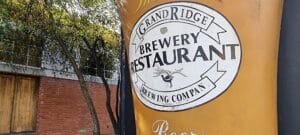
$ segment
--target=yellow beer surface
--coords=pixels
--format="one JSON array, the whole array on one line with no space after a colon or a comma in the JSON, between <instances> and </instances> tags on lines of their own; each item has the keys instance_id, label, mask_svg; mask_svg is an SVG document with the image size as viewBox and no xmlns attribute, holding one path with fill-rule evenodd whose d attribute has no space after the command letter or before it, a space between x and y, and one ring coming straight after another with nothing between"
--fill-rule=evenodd
<instances>
[{"instance_id":1,"label":"yellow beer surface","mask_svg":"<svg viewBox=\"0 0 300 135\"><path fill-rule=\"evenodd\" d=\"M181 77L184 81L189 82L189 80L184 80L185 76L189 76L188 72L197 72L197 70L191 71L187 71L178 69L178 74L173 76L175 81L166 83L168 78L159 74L165 72L170 69L164 69L157 66L167 63L160 63L156 56L144 57L147 53L157 55L153 52L164 48L159 45L164 40L170 40L173 45L177 45L174 50L177 60L174 64L189 62L200 60L204 62L217 59L219 61L240 58L233 72L235 75L227 77L233 81L226 79L213 81L210 77L209 80L216 84L228 83L228 85L212 98L191 106L177 105L182 107L160 107L160 105L152 106L150 101L141 101L142 95L137 95L136 88L138 88L136 82L136 77L132 77L132 88L137 135L277 135L277 94L276 87L278 46L282 7L282 0L199 0L179 1L157 0L119 0L118 4L121 15L122 27L124 33L126 53L130 59L135 58L136 62L129 63L131 69L130 74L145 72L149 68L157 69L154 75L147 75L152 77L157 75L157 79L152 82L161 82L163 88L174 89L179 86L175 83L176 79ZM148 35L143 40L143 35L147 32L151 33L152 24L156 21L142 22L146 15L151 15L150 11L157 11L165 5L170 5L169 12L178 13L177 19L187 11L183 8L171 9L177 3L186 7L196 4L203 6L204 11L190 8L193 12L198 14L194 16L194 21L185 19L180 22L188 21L192 22L186 26L195 24L202 31L202 35L207 35L211 37L211 43L215 40L217 45L218 39L218 35L224 30L233 34L227 36L235 40L226 39L228 37L220 37L220 45L215 48L209 44L203 45L192 39L196 37L197 31L191 32L173 34L170 38L156 37L155 40L147 41L143 41L152 37ZM158 29L162 35L175 29L181 29L171 25L170 17L167 23L161 25L166 26ZM186 55L184 51L185 46L179 47L183 44L189 45L194 43L203 47L204 52L198 48L190 50ZM132 34L136 34L137 41L143 42L143 46L138 44L136 51L132 51L131 45L136 42ZM143 54L143 59L139 61L140 57L136 57L131 53ZM172 99L172 97L165 96L155 100L163 102L165 97ZM151 87L159 89L160 83L154 83ZM149 99L151 99L151 94L147 93L147 89L141 89L145 95L149 94ZM226 19L218 22L217 14ZM215 29L210 30L211 24L216 21ZM208 85L203 85L203 87L214 87L218 88L218 86ZM189 96L193 96L197 91L191 91ZM228 24L223 26L217 23L228 22ZM221 74L222 62L218 62L219 66ZM170 105L176 102L169 101ZM213 35L217 32L217 36ZM149 41L149 45L145 44ZM231 50L231 54L227 53ZM205 72L204 68L201 72ZM154 60L149 60L153 57ZM236 44L236 46L230 44Z\"/></svg>"}]
</instances>

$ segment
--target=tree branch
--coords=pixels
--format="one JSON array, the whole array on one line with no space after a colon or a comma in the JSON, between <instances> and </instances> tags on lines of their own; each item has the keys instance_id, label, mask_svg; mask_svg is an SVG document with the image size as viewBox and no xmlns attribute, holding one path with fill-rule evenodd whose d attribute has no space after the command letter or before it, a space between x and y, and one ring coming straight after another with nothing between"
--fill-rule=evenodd
<instances>
[{"instance_id":1,"label":"tree branch","mask_svg":"<svg viewBox=\"0 0 300 135\"><path fill-rule=\"evenodd\" d=\"M83 75L77 66L77 64L74 58L71 53L73 52L68 51L66 44L60 37L57 36L53 37L57 40L63 52L66 56L70 62L72 66L73 67L76 74L80 83L81 89L82 92L86 102L89 109L90 114L91 114L94 125L94 135L100 135L100 124L97 115L95 107L93 103L93 101L88 91L89 91L88 88L87 83L86 83Z\"/></svg>"},{"instance_id":2,"label":"tree branch","mask_svg":"<svg viewBox=\"0 0 300 135\"><path fill-rule=\"evenodd\" d=\"M82 36L82 38L85 43L90 50L92 50L92 49L88 40L86 37Z\"/></svg>"},{"instance_id":3,"label":"tree branch","mask_svg":"<svg viewBox=\"0 0 300 135\"><path fill-rule=\"evenodd\" d=\"M112 123L115 134L119 134L119 129L118 131L119 127L117 121L112 110L111 103L111 91L108 83L104 76L101 73L100 77L103 82L104 86L105 86L106 96L106 107L109 114L110 119Z\"/></svg>"},{"instance_id":4,"label":"tree branch","mask_svg":"<svg viewBox=\"0 0 300 135\"><path fill-rule=\"evenodd\" d=\"M60 37L58 33L56 33L54 16L53 15L48 6L48 4L49 4L47 0L44 0L44 2L46 9L49 14L50 18L49 22L50 26L49 36L53 38L54 41L57 41L62 50L63 54L65 54L65 55L71 64L78 78L80 85L81 89L80 89L82 93L86 103L89 110L89 112L92 118L93 126L93 134L95 135L99 135L101 134L100 129L100 125L96 110L92 99L89 93L88 87L83 75L79 69L79 67L78 67L74 57L72 56L72 52L68 51L67 42L66 44L62 37Z\"/></svg>"}]
</instances>

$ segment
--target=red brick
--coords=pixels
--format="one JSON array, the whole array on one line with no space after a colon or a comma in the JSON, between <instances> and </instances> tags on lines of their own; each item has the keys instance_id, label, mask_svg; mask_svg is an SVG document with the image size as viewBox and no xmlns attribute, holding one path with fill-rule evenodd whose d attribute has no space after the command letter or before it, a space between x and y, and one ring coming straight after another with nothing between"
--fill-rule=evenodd
<instances>
[{"instance_id":1,"label":"red brick","mask_svg":"<svg viewBox=\"0 0 300 135\"><path fill-rule=\"evenodd\" d=\"M78 82L73 80L58 79L45 77L41 77L40 81L39 92L38 112L37 119L37 133L40 135L91 135L92 123L90 115L82 94L80 90L80 86ZM103 84L89 83L88 85L96 108L100 123L101 134L113 134L113 130L111 122L105 106L106 98L105 90ZM112 97L111 99L113 111L115 111L116 86L110 85Z\"/></svg>"}]
</instances>

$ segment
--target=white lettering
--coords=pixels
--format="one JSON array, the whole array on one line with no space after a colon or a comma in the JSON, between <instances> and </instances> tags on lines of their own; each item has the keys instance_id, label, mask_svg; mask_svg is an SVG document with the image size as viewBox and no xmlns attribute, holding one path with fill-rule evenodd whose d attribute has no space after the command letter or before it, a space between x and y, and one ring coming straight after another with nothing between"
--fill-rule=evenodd
<instances>
[{"instance_id":1,"label":"white lettering","mask_svg":"<svg viewBox=\"0 0 300 135\"><path fill-rule=\"evenodd\" d=\"M190 132L185 132L187 131L181 132L168 132L169 128L169 124L167 120L158 120L154 122L152 128L153 133L156 135L198 135L192 131Z\"/></svg>"}]
</instances>

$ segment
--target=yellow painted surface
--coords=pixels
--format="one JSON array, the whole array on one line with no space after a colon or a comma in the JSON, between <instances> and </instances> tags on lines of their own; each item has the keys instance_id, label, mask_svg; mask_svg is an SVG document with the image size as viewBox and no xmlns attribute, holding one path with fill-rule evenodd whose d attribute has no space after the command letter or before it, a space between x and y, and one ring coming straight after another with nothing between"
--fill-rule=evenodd
<instances>
[{"instance_id":1,"label":"yellow painted surface","mask_svg":"<svg viewBox=\"0 0 300 135\"><path fill-rule=\"evenodd\" d=\"M138 135L149 135L153 134L152 125L156 120L166 120L169 122L167 134L174 132L178 134L184 132L190 133L191 131L199 135L277 135L277 111L276 86L278 46L282 7L282 0L198 0L193 2L204 4L214 9L224 15L231 23L239 36L242 49L242 58L239 71L236 78L227 91L217 98L205 104L189 110L176 112L162 112L156 111L144 106L137 98L134 92L134 98L135 116ZM122 21L122 26L125 38L125 43L127 50L131 31L138 20L145 12L159 4L171 2L167 0L149 0L145 1L133 0L119 0L119 4Z\"/></svg>"}]
</instances>

